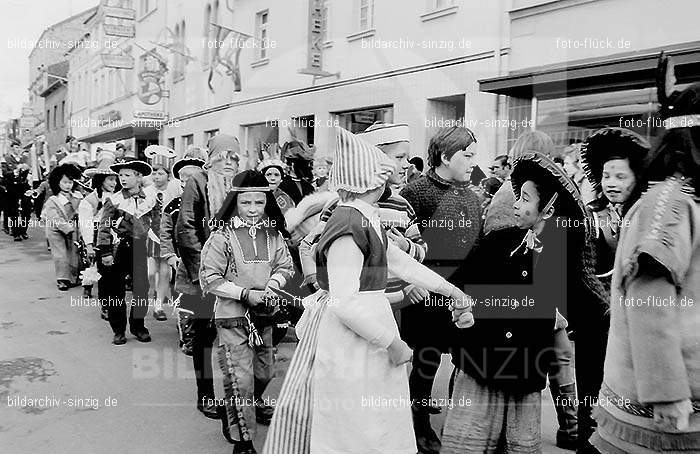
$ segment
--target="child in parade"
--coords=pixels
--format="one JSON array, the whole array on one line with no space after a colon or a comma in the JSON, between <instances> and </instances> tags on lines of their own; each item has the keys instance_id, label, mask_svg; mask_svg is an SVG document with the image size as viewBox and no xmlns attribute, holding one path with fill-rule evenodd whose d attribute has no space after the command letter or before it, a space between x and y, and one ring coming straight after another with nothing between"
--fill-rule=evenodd
<instances>
[{"instance_id":1,"label":"child in parade","mask_svg":"<svg viewBox=\"0 0 700 454\"><path fill-rule=\"evenodd\" d=\"M114 154L104 149L97 157L98 167L86 169L85 176L92 178L91 187L95 189L81 201L78 210L81 235L88 258L91 262L96 258L95 242L105 200L117 190L119 185L117 173L111 170L109 166L114 163ZM92 298L92 285L84 287L84 297ZM107 307L101 307L101 315L103 319L107 320Z\"/></svg>"},{"instance_id":2,"label":"child in parade","mask_svg":"<svg viewBox=\"0 0 700 454\"><path fill-rule=\"evenodd\" d=\"M275 148L269 147L267 151L263 153L263 160L257 165L257 170L263 174L272 188L276 200L283 214L285 214L289 209L294 207L295 203L289 195L279 188L280 183L285 176L285 165L280 158L279 151L275 151L277 146L275 144Z\"/></svg>"},{"instance_id":3,"label":"child in parade","mask_svg":"<svg viewBox=\"0 0 700 454\"><path fill-rule=\"evenodd\" d=\"M164 208L162 213L159 233L160 247L160 258L170 269L171 276L175 276L180 259L176 238L175 228L181 205L181 196L176 196ZM198 147L192 147L185 152L182 158L175 162L172 168L173 177L177 180L183 189L192 175L197 172L201 172L201 169L206 162L206 153ZM177 310L178 318L178 330L180 341L180 348L187 356L192 356L192 319L193 311L178 306ZM168 284L171 280L169 275Z\"/></svg>"},{"instance_id":4,"label":"child in parade","mask_svg":"<svg viewBox=\"0 0 700 454\"><path fill-rule=\"evenodd\" d=\"M149 159L153 170L150 176L150 185L144 187L144 192L155 197L157 201L157 208L161 213L164 207L174 198L180 195L180 184L172 185L170 177L172 161L176 155L174 150L158 145L153 145L146 148L144 153ZM160 224L153 228L154 235L147 240L149 284L149 288L153 290L153 317L159 321L166 321L167 317L162 307L163 301L171 296L170 287L170 266L161 259L159 234Z\"/></svg>"},{"instance_id":5,"label":"child in parade","mask_svg":"<svg viewBox=\"0 0 700 454\"><path fill-rule=\"evenodd\" d=\"M470 402L449 409L444 428L441 453L506 452L541 453L541 391L545 388L548 374L558 355L554 342L558 307L565 315L567 307L588 302L602 292L602 285L595 278L592 262L588 216L576 186L550 158L536 152L524 152L516 159L511 179L516 199L514 206L515 227L493 231L481 238L477 247L464 266L465 288L474 299L473 315L479 321L471 330L460 330L456 335L452 356L456 369L452 398L454 402Z\"/></svg>"},{"instance_id":6,"label":"child in parade","mask_svg":"<svg viewBox=\"0 0 700 454\"><path fill-rule=\"evenodd\" d=\"M330 179L331 188L339 192L341 201L329 219L316 249L320 291L305 300L304 321L298 324L301 341L294 355L283 385L264 449L266 454L387 453L415 454L416 446L412 428L408 380L405 365L411 358L412 351L401 338L385 293L388 270L408 282L463 302L469 298L441 277L423 266L390 242L381 224L376 203L384 191L387 180L394 171L394 163L384 152L341 128L337 128L335 157ZM389 405L365 406L363 402L373 398L388 399ZM474 323L470 313L460 314L463 327Z\"/></svg>"},{"instance_id":7,"label":"child in parade","mask_svg":"<svg viewBox=\"0 0 700 454\"><path fill-rule=\"evenodd\" d=\"M122 345L126 343L127 311L125 297L125 276L132 275L132 304L128 318L130 331L140 342L151 342L149 330L144 325L144 318L148 310L148 292L149 288L147 267L146 240L152 233L152 228L161 221L156 198L143 192L143 177L151 174L151 167L148 163L132 158L126 158L124 162L111 165L110 169L118 173L122 190L108 197L104 204L97 238L98 252L98 270L102 277L99 283L100 297L104 299L100 304L107 305L109 322L114 334L113 344Z\"/></svg>"},{"instance_id":8,"label":"child in parade","mask_svg":"<svg viewBox=\"0 0 700 454\"><path fill-rule=\"evenodd\" d=\"M606 299L598 304L594 301L584 307L572 307L569 311L569 323L575 334L576 342L576 369L578 397L578 443L581 450L589 446L588 440L595 430L595 422L592 417L592 410L595 406L603 379L603 369L610 319L609 294L617 245L624 218L628 211L641 195L641 180L644 163L649 151L650 145L642 136L628 129L609 127L595 132L585 140L581 148L581 163L588 180L598 197L587 206L593 214L596 252L595 271L606 289Z\"/></svg>"},{"instance_id":9,"label":"child in parade","mask_svg":"<svg viewBox=\"0 0 700 454\"><path fill-rule=\"evenodd\" d=\"M697 299L700 283L700 181L700 83L683 88L676 86L674 67L662 56L658 73L657 93L666 130L651 155L647 169L640 183L646 191L627 214L619 237L612 277L610 308L610 327L605 358L603 383L599 395L599 404L593 412L599 426L590 441L594 447L580 452L611 454L693 453L700 452L700 310Z\"/></svg>"},{"instance_id":10,"label":"child in parade","mask_svg":"<svg viewBox=\"0 0 700 454\"><path fill-rule=\"evenodd\" d=\"M292 261L285 242L286 231L283 217L265 177L257 171L247 170L237 175L233 181L233 186L214 221L214 228L201 253L200 282L203 293L216 295L214 318L219 341L217 353L224 380L226 414L221 415L229 421L229 439L234 445L234 453L247 454L256 453L252 443L256 431L256 422L269 423L270 415L262 414L262 394L275 373L272 340L272 317L274 309L265 300L272 295L270 288L282 288L294 273Z\"/></svg>"},{"instance_id":11,"label":"child in parade","mask_svg":"<svg viewBox=\"0 0 700 454\"><path fill-rule=\"evenodd\" d=\"M44 205L41 217L46 222L45 231L50 246L53 259L58 289L65 292L70 287L77 285L79 260L77 242L78 238L77 219L78 206L82 198L81 194L75 190L75 183L81 176L80 169L72 164L65 164L56 167L49 175L49 185L53 194Z\"/></svg>"}]
</instances>

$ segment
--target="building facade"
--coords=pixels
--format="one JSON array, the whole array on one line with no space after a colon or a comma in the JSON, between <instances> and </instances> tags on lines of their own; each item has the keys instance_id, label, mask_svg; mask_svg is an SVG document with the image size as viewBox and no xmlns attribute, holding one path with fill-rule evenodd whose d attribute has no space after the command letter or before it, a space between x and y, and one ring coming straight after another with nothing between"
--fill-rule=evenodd
<instances>
[{"instance_id":1,"label":"building facade","mask_svg":"<svg viewBox=\"0 0 700 454\"><path fill-rule=\"evenodd\" d=\"M39 94L44 99L44 141L49 153L56 153L64 144L69 131L69 122L67 100L68 102L68 91L67 84L68 64L67 60L48 67L48 84L44 91Z\"/></svg>"},{"instance_id":2,"label":"building facade","mask_svg":"<svg viewBox=\"0 0 700 454\"><path fill-rule=\"evenodd\" d=\"M655 84L657 60L662 49L678 63L677 76L680 82L700 81L700 46L694 14L688 12L697 10L697 2L690 0L667 2L656 0L639 0L632 2L621 0L513 0L508 13L508 56L504 74L497 77L481 79L480 84L481 91L506 96L506 107L501 113L504 119L516 121L528 120L537 128L550 134L560 150L572 143L579 143L592 132L604 126L620 126L635 130L653 142L664 128L656 115L658 107ZM510 144L520 131L515 131L507 137Z\"/></svg>"},{"instance_id":3,"label":"building facade","mask_svg":"<svg viewBox=\"0 0 700 454\"><path fill-rule=\"evenodd\" d=\"M72 16L47 28L41 35L29 55L29 82L28 105L23 107L24 129L29 129L29 132L23 135L22 139L27 145L32 144L39 149L43 149L46 139L47 125L49 121L52 126L57 117L47 118L45 104L45 99L42 95L55 83L59 80L56 76L63 78L64 83L67 72L65 60L65 53L84 33L83 24L86 18L94 14L95 8L91 8L87 10ZM62 128L67 116L64 108L63 115L60 111L56 112L59 117L56 128ZM55 152L54 144L48 145L50 152ZM60 73L53 73L54 69Z\"/></svg>"},{"instance_id":4,"label":"building facade","mask_svg":"<svg viewBox=\"0 0 700 454\"><path fill-rule=\"evenodd\" d=\"M478 154L485 163L497 152L499 139L504 140L508 133L491 122L500 98L479 92L477 80L498 75L502 58L503 36L494 32L503 30L506 1L472 2L461 0L404 1L400 0L235 0L182 0L164 1L144 0L140 3L155 5L157 14L166 9L166 28L173 49L167 79L169 93L168 122L161 131L160 140L181 154L188 145L205 145L210 136L221 130L239 137L244 151L256 152L262 143L283 143L293 136L314 144L320 153L331 154L333 126L339 125L358 133L376 121L407 123L411 128L414 155L424 155L431 134L442 125L463 124L474 130L478 139Z\"/></svg>"}]
</instances>

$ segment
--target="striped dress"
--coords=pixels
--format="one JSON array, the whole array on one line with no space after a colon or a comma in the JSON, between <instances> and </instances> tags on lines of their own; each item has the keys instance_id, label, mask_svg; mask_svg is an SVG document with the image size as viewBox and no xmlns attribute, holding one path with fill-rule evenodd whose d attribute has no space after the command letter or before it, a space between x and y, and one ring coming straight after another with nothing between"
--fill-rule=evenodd
<instances>
[{"instance_id":1,"label":"striped dress","mask_svg":"<svg viewBox=\"0 0 700 454\"><path fill-rule=\"evenodd\" d=\"M291 362L284 381L263 450L263 454L309 454L311 445L311 417L313 408L312 395L313 367L317 345L318 329L324 312L326 308L327 292L321 289L320 291L304 299L305 311L296 328L300 341Z\"/></svg>"}]
</instances>

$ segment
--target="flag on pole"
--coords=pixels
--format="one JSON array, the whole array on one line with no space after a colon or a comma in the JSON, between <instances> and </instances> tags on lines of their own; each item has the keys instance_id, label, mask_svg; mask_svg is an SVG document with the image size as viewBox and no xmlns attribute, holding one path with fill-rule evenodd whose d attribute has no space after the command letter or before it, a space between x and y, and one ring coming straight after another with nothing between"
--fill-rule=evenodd
<instances>
[{"instance_id":1,"label":"flag on pole","mask_svg":"<svg viewBox=\"0 0 700 454\"><path fill-rule=\"evenodd\" d=\"M211 26L215 28L216 32L216 40L210 64L210 70L208 80L208 85L211 91L215 92L213 84L214 71L218 71L218 66L223 65L226 69L226 75L231 76L234 86L234 92L240 92L242 88L239 60L242 48L245 43L251 36L246 34L211 22ZM222 53L224 48L226 48L226 52Z\"/></svg>"}]
</instances>

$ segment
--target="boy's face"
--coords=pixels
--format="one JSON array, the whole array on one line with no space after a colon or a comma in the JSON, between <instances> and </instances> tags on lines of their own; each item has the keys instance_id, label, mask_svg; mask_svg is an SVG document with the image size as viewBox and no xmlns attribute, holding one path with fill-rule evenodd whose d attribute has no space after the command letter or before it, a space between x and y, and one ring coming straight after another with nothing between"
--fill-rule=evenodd
<instances>
[{"instance_id":1,"label":"boy's face","mask_svg":"<svg viewBox=\"0 0 700 454\"><path fill-rule=\"evenodd\" d=\"M514 204L514 213L516 226L521 229L530 229L536 224L540 214L539 205L540 197L536 186L533 181L527 180L522 186L519 199Z\"/></svg>"},{"instance_id":2,"label":"boy's face","mask_svg":"<svg viewBox=\"0 0 700 454\"><path fill-rule=\"evenodd\" d=\"M166 170L162 168L159 168L153 172L152 175L152 179L155 184L160 185L164 184L164 183L168 182L169 178L169 174Z\"/></svg>"},{"instance_id":3,"label":"boy's face","mask_svg":"<svg viewBox=\"0 0 700 454\"><path fill-rule=\"evenodd\" d=\"M450 181L460 183L469 181L471 175L473 164L474 154L473 147L470 146L465 149L457 151L448 162L443 155L443 164L447 169Z\"/></svg>"},{"instance_id":4,"label":"boy's face","mask_svg":"<svg viewBox=\"0 0 700 454\"><path fill-rule=\"evenodd\" d=\"M634 173L630 168L628 159L613 159L605 162L604 164L601 183L604 194L611 203L624 203L629 197L635 186L636 180Z\"/></svg>"},{"instance_id":5,"label":"boy's face","mask_svg":"<svg viewBox=\"0 0 700 454\"><path fill-rule=\"evenodd\" d=\"M398 142L384 145L379 147L384 153L394 161L395 167L395 171L388 179L389 184L395 184L399 185L405 183L407 170L410 166L408 159L410 150L410 146L409 142Z\"/></svg>"},{"instance_id":6,"label":"boy's face","mask_svg":"<svg viewBox=\"0 0 700 454\"><path fill-rule=\"evenodd\" d=\"M239 217L244 220L255 223L256 222L263 218L265 212L266 198L266 194L263 192L243 192L238 195L237 200L237 212Z\"/></svg>"},{"instance_id":7,"label":"boy's face","mask_svg":"<svg viewBox=\"0 0 700 454\"><path fill-rule=\"evenodd\" d=\"M123 188L127 190L133 189L137 187L141 180L141 174L133 169L119 169L119 177L120 183Z\"/></svg>"}]
</instances>

